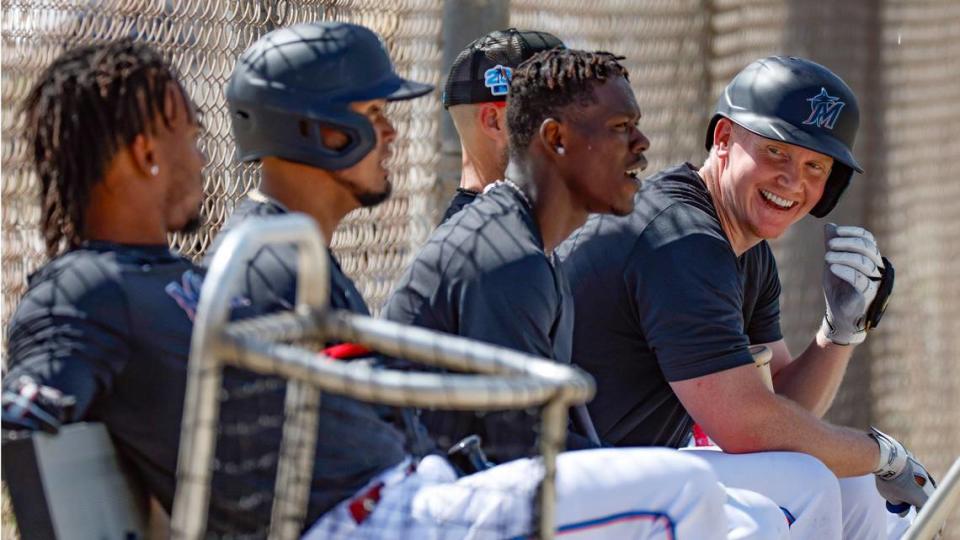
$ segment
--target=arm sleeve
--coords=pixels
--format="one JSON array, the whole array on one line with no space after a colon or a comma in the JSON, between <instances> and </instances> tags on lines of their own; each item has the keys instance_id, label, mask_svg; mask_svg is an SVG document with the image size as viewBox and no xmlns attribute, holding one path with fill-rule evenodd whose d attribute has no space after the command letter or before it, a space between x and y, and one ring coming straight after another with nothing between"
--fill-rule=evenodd
<instances>
[{"instance_id":1,"label":"arm sleeve","mask_svg":"<svg viewBox=\"0 0 960 540\"><path fill-rule=\"evenodd\" d=\"M28 375L38 383L55 388L77 400L71 421L87 420L91 408L97 400L111 392L114 379L124 368L131 352L128 340L128 325L125 313L126 303L118 287L98 288L75 295L69 293L72 284L65 278L66 284L57 280L44 283L28 292L19 306L8 331L8 354L10 369L3 380L4 391L21 375Z\"/></svg>"},{"instance_id":2,"label":"arm sleeve","mask_svg":"<svg viewBox=\"0 0 960 540\"><path fill-rule=\"evenodd\" d=\"M724 370L753 362L748 350L748 339L743 329L742 288L737 271L736 260L727 243L711 234L695 233L682 236L653 247L639 247L626 271L628 290L632 290L640 326L651 349L655 354L661 370L668 381L680 381Z\"/></svg>"},{"instance_id":3,"label":"arm sleeve","mask_svg":"<svg viewBox=\"0 0 960 540\"><path fill-rule=\"evenodd\" d=\"M780 322L780 307L779 300L781 293L781 285L775 259L768 243L764 242L757 247L760 249L757 282L759 288L756 304L747 327L747 334L752 344L776 342L783 338Z\"/></svg>"}]
</instances>

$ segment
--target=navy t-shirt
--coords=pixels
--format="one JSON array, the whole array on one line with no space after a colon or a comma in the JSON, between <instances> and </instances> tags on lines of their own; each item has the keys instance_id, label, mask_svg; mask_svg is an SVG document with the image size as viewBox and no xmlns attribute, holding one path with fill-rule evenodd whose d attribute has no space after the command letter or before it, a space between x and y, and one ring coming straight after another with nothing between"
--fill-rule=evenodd
<instances>
[{"instance_id":1,"label":"navy t-shirt","mask_svg":"<svg viewBox=\"0 0 960 540\"><path fill-rule=\"evenodd\" d=\"M20 375L28 375L38 383L58 389L78 401L70 421L97 421L106 424L121 454L127 457L151 494L170 512L174 493L176 468L192 322L201 283L202 270L162 245L135 246L103 242L90 242L51 261L29 277L29 285L8 327L9 371L2 381L7 391ZM211 503L215 509L220 501L215 490Z\"/></svg>"},{"instance_id":2,"label":"navy t-shirt","mask_svg":"<svg viewBox=\"0 0 960 540\"><path fill-rule=\"evenodd\" d=\"M637 195L635 210L628 217L594 216L557 249L573 291L576 311L573 360L597 378L597 396L588 406L601 438L622 446L681 446L688 436L692 421L667 382L685 380L752 363L748 344L772 342L782 338L779 321L780 284L774 257L769 245L763 241L737 258L722 229L707 188L693 165L685 164L665 170L645 182Z\"/></svg>"},{"instance_id":3,"label":"navy t-shirt","mask_svg":"<svg viewBox=\"0 0 960 540\"><path fill-rule=\"evenodd\" d=\"M436 229L403 275L382 314L388 319L478 340L566 363L570 362L573 311L569 286L555 261L544 254L542 239L531 209L515 190L504 184L489 190ZM424 410L422 414L423 423L444 450L469 434L480 434L489 457L496 462L528 455L534 450L539 417L523 411L504 411L481 413ZM568 447L583 447L585 442L568 440Z\"/></svg>"},{"instance_id":4,"label":"navy t-shirt","mask_svg":"<svg viewBox=\"0 0 960 540\"><path fill-rule=\"evenodd\" d=\"M462 208L476 200L479 195L478 192L464 188L458 187L454 195L451 200L447 209L444 213L441 220L441 224L445 222L455 214L459 212Z\"/></svg>"}]
</instances>

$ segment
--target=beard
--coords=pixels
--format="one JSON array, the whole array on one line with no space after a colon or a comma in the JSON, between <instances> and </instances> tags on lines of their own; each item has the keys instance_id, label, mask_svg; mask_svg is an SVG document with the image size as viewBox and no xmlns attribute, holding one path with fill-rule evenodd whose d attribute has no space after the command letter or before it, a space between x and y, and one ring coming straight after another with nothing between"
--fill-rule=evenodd
<instances>
[{"instance_id":1,"label":"beard","mask_svg":"<svg viewBox=\"0 0 960 540\"><path fill-rule=\"evenodd\" d=\"M199 231L203 222L199 212L187 221L184 225L179 228L177 232L185 234L191 234Z\"/></svg>"},{"instance_id":2,"label":"beard","mask_svg":"<svg viewBox=\"0 0 960 540\"><path fill-rule=\"evenodd\" d=\"M392 182L387 181L384 189L378 192L373 192L369 191L365 192L354 191L354 195L361 206L367 208L377 206L386 200L392 192Z\"/></svg>"},{"instance_id":3,"label":"beard","mask_svg":"<svg viewBox=\"0 0 960 540\"><path fill-rule=\"evenodd\" d=\"M357 201L361 207L367 208L377 206L386 200L392 194L392 183L387 179L383 188L378 191L364 190L357 185L354 181L339 175L334 175L333 180L348 190Z\"/></svg>"}]
</instances>

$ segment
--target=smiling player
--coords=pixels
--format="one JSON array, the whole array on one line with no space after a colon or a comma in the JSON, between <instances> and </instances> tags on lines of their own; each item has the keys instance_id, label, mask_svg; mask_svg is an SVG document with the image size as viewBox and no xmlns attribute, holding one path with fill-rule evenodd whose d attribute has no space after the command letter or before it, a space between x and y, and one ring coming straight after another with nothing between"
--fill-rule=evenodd
<instances>
[{"instance_id":1,"label":"smiling player","mask_svg":"<svg viewBox=\"0 0 960 540\"><path fill-rule=\"evenodd\" d=\"M749 64L725 89L706 134L709 156L701 168L686 164L667 169L646 182L633 212L626 220L596 215L558 250L575 296L574 358L596 377L599 392L589 407L601 437L619 445L683 445L694 419L728 453L700 451L726 485L762 492L796 518L791 532L794 538L824 538L839 534L823 520L802 515L808 502L837 489L837 482L811 454L839 478L844 538L878 538L885 534L886 516L878 489L898 513L923 504L933 489L928 474L895 440L879 432L865 432L831 425L820 419L833 400L853 349L878 322L892 285L892 266L880 256L872 235L862 228L827 225L824 285L826 312L821 330L801 355L791 356L780 332L780 285L773 253L766 240L777 238L808 213L821 218L834 207L855 171L862 171L851 151L860 119L855 95L841 79L821 65L798 58L772 57ZM758 375L747 347L764 343L772 349L775 393L769 392ZM740 453L789 450L742 457Z\"/></svg>"}]
</instances>

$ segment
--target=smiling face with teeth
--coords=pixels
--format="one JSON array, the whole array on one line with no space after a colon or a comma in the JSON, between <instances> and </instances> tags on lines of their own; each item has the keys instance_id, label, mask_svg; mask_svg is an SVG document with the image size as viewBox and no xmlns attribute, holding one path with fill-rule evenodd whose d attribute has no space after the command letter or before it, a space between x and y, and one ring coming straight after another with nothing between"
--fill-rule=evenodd
<instances>
[{"instance_id":1,"label":"smiling face with teeth","mask_svg":"<svg viewBox=\"0 0 960 540\"><path fill-rule=\"evenodd\" d=\"M764 239L777 238L812 209L822 196L833 162L829 156L798 146L762 137L724 118L715 126L714 145L718 180L708 184L725 231L738 254Z\"/></svg>"}]
</instances>

